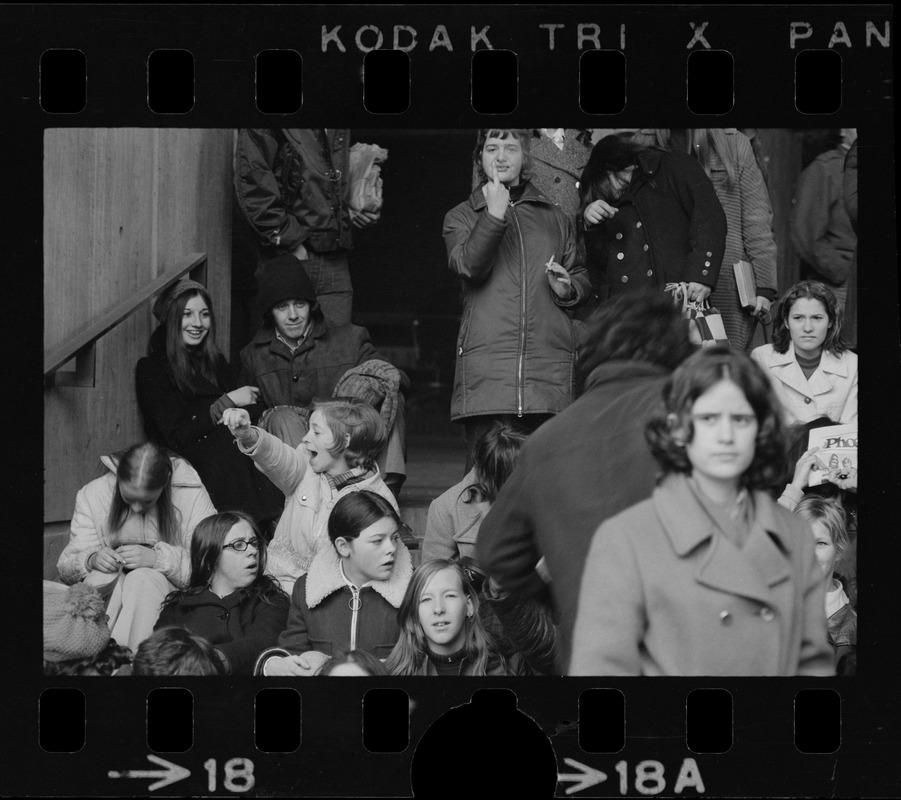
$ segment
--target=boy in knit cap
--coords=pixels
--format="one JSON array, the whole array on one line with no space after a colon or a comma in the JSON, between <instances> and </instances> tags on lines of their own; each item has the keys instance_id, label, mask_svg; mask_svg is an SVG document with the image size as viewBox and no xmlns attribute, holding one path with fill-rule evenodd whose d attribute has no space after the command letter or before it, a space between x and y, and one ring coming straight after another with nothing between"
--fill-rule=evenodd
<instances>
[{"instance_id":1,"label":"boy in knit cap","mask_svg":"<svg viewBox=\"0 0 901 800\"><path fill-rule=\"evenodd\" d=\"M109 675L130 661L131 654L128 648L119 646L111 637L104 601L96 590L81 582L69 587L45 581L43 603L43 635L44 673L50 675Z\"/></svg>"},{"instance_id":2,"label":"boy in knit cap","mask_svg":"<svg viewBox=\"0 0 901 800\"><path fill-rule=\"evenodd\" d=\"M388 442L377 461L386 484L397 494L405 478L405 435L403 391L410 386L407 376L389 364L376 350L365 328L349 324L336 326L323 316L312 284L305 270L305 264L290 254L273 258L264 265L258 280L258 296L263 315L262 324L250 343L242 349L239 383L259 387L259 404L266 408L258 426L296 449L307 431L310 409L314 400L331 397L345 373L368 362L378 361L380 371L395 374L395 381L388 380L386 385L395 387L391 401L391 422Z\"/></svg>"}]
</instances>

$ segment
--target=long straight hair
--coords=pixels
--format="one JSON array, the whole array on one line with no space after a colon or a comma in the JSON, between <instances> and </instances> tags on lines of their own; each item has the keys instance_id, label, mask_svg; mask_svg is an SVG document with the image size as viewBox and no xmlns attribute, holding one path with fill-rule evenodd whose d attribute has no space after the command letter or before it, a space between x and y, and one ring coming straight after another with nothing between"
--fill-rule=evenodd
<instances>
[{"instance_id":1,"label":"long straight hair","mask_svg":"<svg viewBox=\"0 0 901 800\"><path fill-rule=\"evenodd\" d=\"M471 675L485 676L490 662L500 660L506 672L507 667L506 660L499 651L493 638L485 629L479 616L479 602L478 595L459 563L446 559L435 559L423 563L415 570L397 614L400 631L399 639L385 663L389 673L395 675L414 675L419 673L428 656L428 641L419 618L419 607L421 595L432 577L442 570L449 569L456 573L460 581L464 595L472 601L473 615L464 621L465 639L465 658L472 664Z\"/></svg>"},{"instance_id":2,"label":"long straight hair","mask_svg":"<svg viewBox=\"0 0 901 800\"><path fill-rule=\"evenodd\" d=\"M215 343L216 325L211 298L207 290L196 289L182 293L172 302L166 320L166 353L177 387L183 394L192 396L198 393L200 386L199 377L219 388L223 389L216 376L216 368L223 357ZM191 358L191 354L182 337L182 321L185 308L188 302L195 297L201 297L206 304L210 314L210 327L207 335L197 350L199 358Z\"/></svg>"},{"instance_id":3,"label":"long straight hair","mask_svg":"<svg viewBox=\"0 0 901 800\"><path fill-rule=\"evenodd\" d=\"M265 573L267 558L267 546L257 524L252 517L241 511L226 511L207 517L197 525L192 535L190 548L191 574L187 588L171 592L164 600L163 607L177 604L182 598L202 593L210 585L223 551L223 543L233 527L243 521L249 525L258 543L257 570L253 582L240 591L247 597L258 598L271 606L280 595L287 599L287 595L276 580Z\"/></svg>"},{"instance_id":4,"label":"long straight hair","mask_svg":"<svg viewBox=\"0 0 901 800\"><path fill-rule=\"evenodd\" d=\"M149 442L132 445L123 453L117 466L116 476L117 480L115 490L107 519L110 536L114 536L120 530L131 510L122 497L119 488L120 483L133 483L143 489L153 491L162 489L155 506L160 540L169 544L178 544L180 540L179 531L180 517L172 502L172 465L169 455L159 445Z\"/></svg>"}]
</instances>

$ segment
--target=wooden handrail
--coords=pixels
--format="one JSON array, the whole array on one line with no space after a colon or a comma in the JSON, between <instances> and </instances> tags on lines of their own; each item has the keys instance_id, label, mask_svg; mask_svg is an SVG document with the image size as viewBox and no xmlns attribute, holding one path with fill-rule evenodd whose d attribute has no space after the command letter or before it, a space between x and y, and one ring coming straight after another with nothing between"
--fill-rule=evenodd
<instances>
[{"instance_id":1,"label":"wooden handrail","mask_svg":"<svg viewBox=\"0 0 901 800\"><path fill-rule=\"evenodd\" d=\"M44 355L44 379L53 374L69 361L81 350L91 344L127 318L152 297L172 285L187 273L195 269L208 259L206 253L193 253L183 258L171 269L125 300L119 303L97 320L86 325L83 329L67 339L66 343Z\"/></svg>"}]
</instances>

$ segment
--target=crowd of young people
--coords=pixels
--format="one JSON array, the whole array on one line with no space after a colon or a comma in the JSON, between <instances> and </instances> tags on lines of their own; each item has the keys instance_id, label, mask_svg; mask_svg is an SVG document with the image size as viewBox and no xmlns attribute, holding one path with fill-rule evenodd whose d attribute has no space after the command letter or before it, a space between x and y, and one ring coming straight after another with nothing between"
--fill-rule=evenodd
<instances>
[{"instance_id":1,"label":"crowd of young people","mask_svg":"<svg viewBox=\"0 0 901 800\"><path fill-rule=\"evenodd\" d=\"M186 279L167 290L153 307L160 324L136 370L136 388L149 439L103 460L108 472L78 492L70 540L58 563L61 583L44 583L45 670L52 674L439 675L852 675L856 668L856 468L830 464L820 485L810 486L818 460L805 435L817 425L857 422L857 357L842 338L843 304L826 285L808 279L777 293L769 204L763 177L748 141L735 130L648 130L604 136L591 150L582 138L583 170L555 202L539 188L554 152L567 146L558 129L480 131L473 161L477 184L470 198L449 211L443 227L450 269L462 279L463 305L450 416L464 425L470 459L463 479L434 500L427 519L421 563L414 567L396 496L404 477L403 396L410 381L377 352L365 329L324 317L305 266L303 241L265 263L259 274L260 328L242 352L239 380L216 347L213 303L204 286ZM721 302L732 346L693 346L683 314L663 289L681 282L692 300ZM759 279L755 306L741 308L730 263L747 257ZM757 320L769 315L772 302L773 340L748 354Z\"/></svg>"}]
</instances>

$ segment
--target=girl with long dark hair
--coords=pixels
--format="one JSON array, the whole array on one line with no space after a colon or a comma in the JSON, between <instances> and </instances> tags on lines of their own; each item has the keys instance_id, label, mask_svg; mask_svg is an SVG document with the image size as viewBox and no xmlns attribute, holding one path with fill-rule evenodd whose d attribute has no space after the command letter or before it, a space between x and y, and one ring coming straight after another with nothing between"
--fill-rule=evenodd
<instances>
[{"instance_id":1,"label":"girl with long dark hair","mask_svg":"<svg viewBox=\"0 0 901 800\"><path fill-rule=\"evenodd\" d=\"M151 336L148 356L139 360L136 371L137 398L148 436L185 457L197 470L217 507L238 508L263 524L277 517L281 508L280 495L271 482L238 453L227 431L219 424L225 408L246 407L255 418L260 414L257 405L258 389L253 386L235 387L228 364L215 343L216 329L211 297L203 285L190 280L182 280L158 299L152 310L161 324Z\"/></svg>"},{"instance_id":2,"label":"girl with long dark hair","mask_svg":"<svg viewBox=\"0 0 901 800\"><path fill-rule=\"evenodd\" d=\"M286 623L289 599L276 580L266 573L266 544L254 520L245 513L232 511L219 513L204 520L196 528L191 543L191 576L187 587L167 596L155 629L178 625L208 640L215 647L227 674L250 674L259 654L274 645Z\"/></svg>"}]
</instances>

